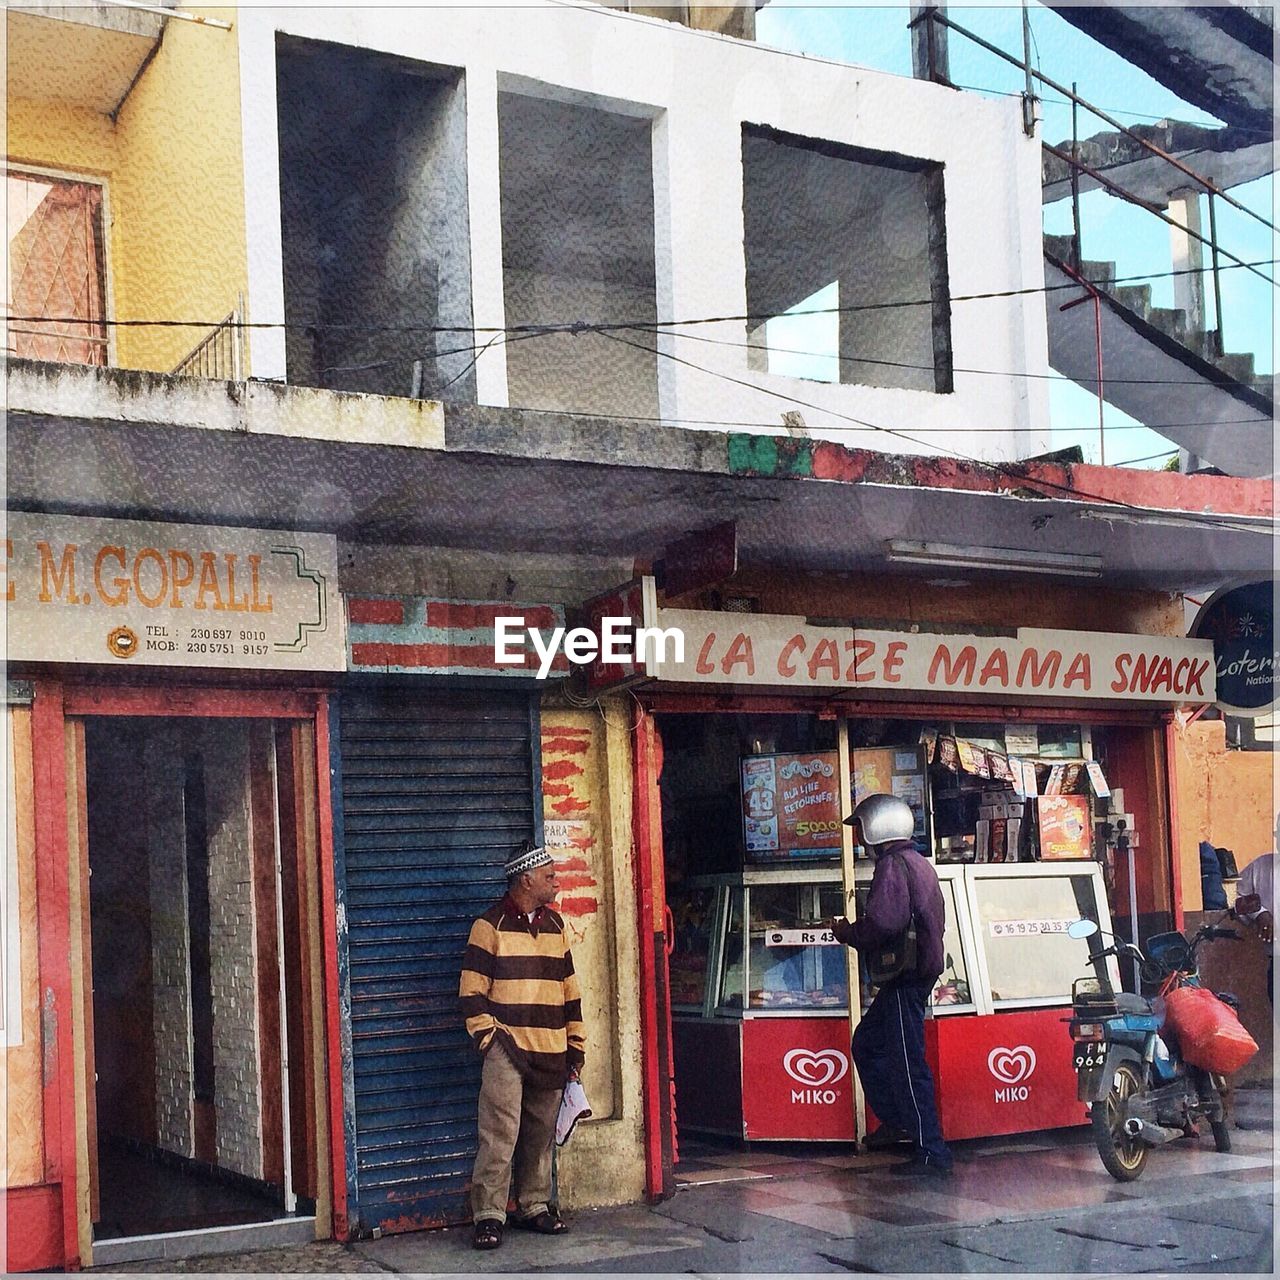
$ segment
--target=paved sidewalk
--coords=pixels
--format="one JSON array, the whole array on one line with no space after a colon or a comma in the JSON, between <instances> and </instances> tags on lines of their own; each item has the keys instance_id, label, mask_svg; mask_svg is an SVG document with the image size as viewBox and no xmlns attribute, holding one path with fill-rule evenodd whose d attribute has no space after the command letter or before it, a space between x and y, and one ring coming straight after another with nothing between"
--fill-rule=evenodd
<instances>
[{"instance_id":1,"label":"paved sidewalk","mask_svg":"<svg viewBox=\"0 0 1280 1280\"><path fill-rule=\"evenodd\" d=\"M905 1179L890 1173L902 1158L887 1154L862 1155L815 1145L759 1146L747 1152L727 1144L683 1142L677 1195L662 1205L578 1211L569 1215L573 1231L555 1240L509 1229L502 1248L485 1254L472 1249L470 1227L392 1236L345 1246L326 1244L172 1263L132 1265L130 1271L448 1274L467 1273L962 1273L1271 1273L1273 1268L1273 1136L1270 1092L1251 1090L1238 1095L1237 1114L1251 1128L1234 1130L1231 1154L1216 1154L1211 1138L1179 1141L1153 1152L1140 1180L1118 1184L1102 1169L1087 1128L958 1144L956 1175L949 1180Z\"/></svg>"}]
</instances>

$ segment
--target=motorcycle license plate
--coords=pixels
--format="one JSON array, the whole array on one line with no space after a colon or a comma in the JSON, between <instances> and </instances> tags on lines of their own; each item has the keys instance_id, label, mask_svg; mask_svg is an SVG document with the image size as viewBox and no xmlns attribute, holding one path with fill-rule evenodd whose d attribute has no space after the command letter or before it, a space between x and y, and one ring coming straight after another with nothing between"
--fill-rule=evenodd
<instances>
[{"instance_id":1,"label":"motorcycle license plate","mask_svg":"<svg viewBox=\"0 0 1280 1280\"><path fill-rule=\"evenodd\" d=\"M1074 1046L1073 1057L1073 1066L1076 1071L1097 1069L1103 1066L1106 1058L1106 1047L1104 1042L1100 1041L1077 1042Z\"/></svg>"}]
</instances>

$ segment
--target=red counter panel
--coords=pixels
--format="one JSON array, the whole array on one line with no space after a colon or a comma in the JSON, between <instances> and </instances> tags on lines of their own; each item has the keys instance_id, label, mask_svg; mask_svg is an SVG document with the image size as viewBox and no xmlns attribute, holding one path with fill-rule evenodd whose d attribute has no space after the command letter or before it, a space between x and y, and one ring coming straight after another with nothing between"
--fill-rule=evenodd
<instances>
[{"instance_id":1,"label":"red counter panel","mask_svg":"<svg viewBox=\"0 0 1280 1280\"><path fill-rule=\"evenodd\" d=\"M852 1071L847 1017L843 1015L833 1018L754 1018L742 1023L743 1047L742 1080L743 1129L746 1139L851 1140L855 1138Z\"/></svg>"},{"instance_id":2,"label":"red counter panel","mask_svg":"<svg viewBox=\"0 0 1280 1280\"><path fill-rule=\"evenodd\" d=\"M1066 1007L978 1016L959 1016L926 1020L926 1053L932 1070L944 1137L949 1140L1041 1130L1083 1124L1088 1120L1085 1105L1076 1098L1076 1075L1072 1065L1072 1042L1064 1019L1070 1015Z\"/></svg>"}]
</instances>

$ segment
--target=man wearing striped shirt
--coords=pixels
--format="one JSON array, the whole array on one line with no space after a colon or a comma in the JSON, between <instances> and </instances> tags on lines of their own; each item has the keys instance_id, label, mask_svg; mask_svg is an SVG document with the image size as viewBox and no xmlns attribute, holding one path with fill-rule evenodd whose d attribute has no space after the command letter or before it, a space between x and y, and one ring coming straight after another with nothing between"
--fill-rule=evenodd
<instances>
[{"instance_id":1,"label":"man wearing striped shirt","mask_svg":"<svg viewBox=\"0 0 1280 1280\"><path fill-rule=\"evenodd\" d=\"M561 1234L568 1228L550 1202L552 1138L564 1083L577 1076L583 1062L585 1042L580 992L562 918L550 907L558 893L557 869L549 852L525 845L506 863L507 895L473 924L462 966L460 994L467 1030L484 1059L479 1100L479 1148L471 1181L475 1248L492 1249L501 1245L513 1170L517 1205L516 1226L548 1235Z\"/></svg>"}]
</instances>

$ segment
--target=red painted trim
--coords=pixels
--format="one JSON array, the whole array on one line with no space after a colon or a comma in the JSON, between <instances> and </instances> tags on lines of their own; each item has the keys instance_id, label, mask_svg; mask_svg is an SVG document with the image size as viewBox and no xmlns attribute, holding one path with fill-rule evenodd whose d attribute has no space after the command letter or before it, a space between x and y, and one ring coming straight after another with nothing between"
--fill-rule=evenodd
<instances>
[{"instance_id":1,"label":"red painted trim","mask_svg":"<svg viewBox=\"0 0 1280 1280\"><path fill-rule=\"evenodd\" d=\"M635 878L638 909L638 930L640 973L640 1016L642 1047L644 1146L646 1193L651 1202L663 1196L663 1176L660 1091L665 1085L660 1073L653 918L652 876L653 832L652 794L656 781L653 757L653 723L649 714L638 709L633 735L633 840L636 852Z\"/></svg>"},{"instance_id":2,"label":"red painted trim","mask_svg":"<svg viewBox=\"0 0 1280 1280\"><path fill-rule=\"evenodd\" d=\"M1275 490L1271 479L1251 479L1223 476L1188 476L1175 473L1080 463L1071 466L1072 485L1090 495L1103 500L1119 501L1157 510L1180 510L1202 514L1219 514L1271 518L1275 512Z\"/></svg>"},{"instance_id":3,"label":"red painted trim","mask_svg":"<svg viewBox=\"0 0 1280 1280\"><path fill-rule=\"evenodd\" d=\"M737 692L721 695L698 692L649 691L639 688L634 694L650 713L679 714L749 713L764 714L798 714L882 717L888 712L905 719L1050 723L1089 723L1095 725L1152 727L1163 721L1168 709L1114 708L1098 704L1067 708L1029 705L959 704L890 700L860 701Z\"/></svg>"},{"instance_id":4,"label":"red painted trim","mask_svg":"<svg viewBox=\"0 0 1280 1280\"><path fill-rule=\"evenodd\" d=\"M1180 853L1181 853L1179 813L1177 798L1178 783L1175 726L1170 722L1164 726L1163 740L1168 813L1167 818L1174 928L1179 931L1184 930L1184 909Z\"/></svg>"},{"instance_id":5,"label":"red painted trim","mask_svg":"<svg viewBox=\"0 0 1280 1280\"><path fill-rule=\"evenodd\" d=\"M345 1157L340 998L338 967L334 838L330 762L330 743L327 696L322 694L316 698L315 737L318 816L318 851L320 866L327 1059L326 1079L329 1109L329 1134L333 1203L333 1224L335 1239L346 1242L350 1237Z\"/></svg>"},{"instance_id":6,"label":"red painted trim","mask_svg":"<svg viewBox=\"0 0 1280 1280\"><path fill-rule=\"evenodd\" d=\"M46 1182L61 1182L63 1268L77 1271L80 1266L76 1209L77 1161L72 999L71 995L67 821L68 805L63 688L57 681L36 681L32 715L34 813L41 1003L43 1132ZM56 1032L52 1045L44 1040L48 1018L56 1019Z\"/></svg>"},{"instance_id":7,"label":"red painted trim","mask_svg":"<svg viewBox=\"0 0 1280 1280\"><path fill-rule=\"evenodd\" d=\"M189 716L223 718L312 718L315 713L317 695L312 692L272 689L250 690L186 687L177 689L139 686L111 687L87 685L67 687L65 691L65 714L77 715Z\"/></svg>"},{"instance_id":8,"label":"red painted trim","mask_svg":"<svg viewBox=\"0 0 1280 1280\"><path fill-rule=\"evenodd\" d=\"M6 1235L5 1246L5 1271L9 1273L60 1269L63 1263L63 1255L61 1191L58 1185L47 1185L7 1189L4 1194Z\"/></svg>"}]
</instances>

